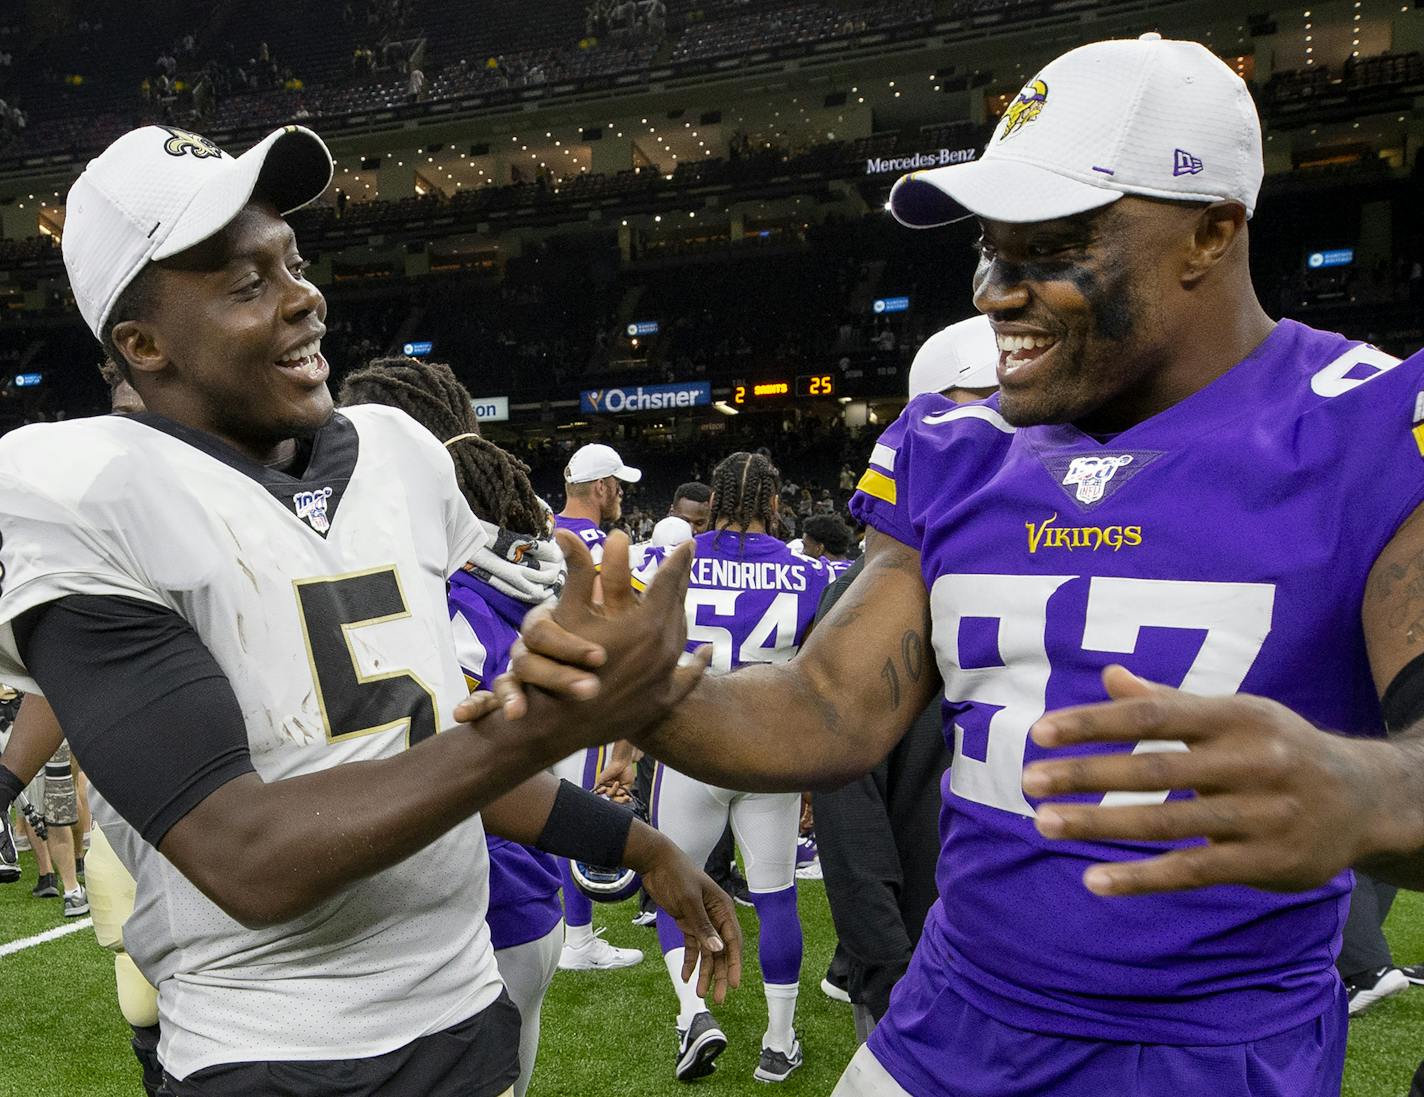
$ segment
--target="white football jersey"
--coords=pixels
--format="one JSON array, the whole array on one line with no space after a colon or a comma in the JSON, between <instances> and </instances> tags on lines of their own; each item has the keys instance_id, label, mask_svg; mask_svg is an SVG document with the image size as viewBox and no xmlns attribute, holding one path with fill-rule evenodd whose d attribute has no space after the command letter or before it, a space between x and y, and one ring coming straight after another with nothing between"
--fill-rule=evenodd
<instances>
[{"instance_id":1,"label":"white football jersey","mask_svg":"<svg viewBox=\"0 0 1424 1097\"><path fill-rule=\"evenodd\" d=\"M457 488L449 455L427 432L398 410L365 405L341 412L320 432L301 478L264 468L207 435L155 418L103 417L22 428L0 440L0 679L36 691L15 649L11 622L29 608L72 594L125 596L168 607L191 623L231 682L244 715L253 765L264 780L275 781L353 761L388 758L453 723L452 709L466 694L451 644L445 581L486 538ZM123 932L129 953L159 990L163 1063L176 1078L219 1063L276 1059L356 1058L380 1054L467 1019L497 999L501 989L485 923L489 867L478 815L395 866L349 886L308 914L278 927L249 930L228 917L128 826L113 829L118 854L137 876L136 907Z\"/></svg>"}]
</instances>

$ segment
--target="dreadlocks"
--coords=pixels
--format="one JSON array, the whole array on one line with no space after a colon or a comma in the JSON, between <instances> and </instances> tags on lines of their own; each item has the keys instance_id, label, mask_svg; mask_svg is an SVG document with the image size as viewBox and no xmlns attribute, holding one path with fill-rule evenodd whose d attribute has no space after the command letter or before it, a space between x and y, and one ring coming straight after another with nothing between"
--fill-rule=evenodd
<instances>
[{"instance_id":1,"label":"dreadlocks","mask_svg":"<svg viewBox=\"0 0 1424 1097\"><path fill-rule=\"evenodd\" d=\"M547 513L529 481L528 466L481 436L471 396L446 364L397 356L377 359L346 377L339 392L339 404L375 403L395 407L405 412L444 442L455 466L458 486L473 511L482 518L519 533L545 534Z\"/></svg>"},{"instance_id":2,"label":"dreadlocks","mask_svg":"<svg viewBox=\"0 0 1424 1097\"><path fill-rule=\"evenodd\" d=\"M774 534L776 525L774 505L780 490L780 474L769 458L759 453L737 452L724 459L713 472L711 488L711 509L709 529L720 530L724 524L744 534L751 523L760 521L768 533Z\"/></svg>"}]
</instances>

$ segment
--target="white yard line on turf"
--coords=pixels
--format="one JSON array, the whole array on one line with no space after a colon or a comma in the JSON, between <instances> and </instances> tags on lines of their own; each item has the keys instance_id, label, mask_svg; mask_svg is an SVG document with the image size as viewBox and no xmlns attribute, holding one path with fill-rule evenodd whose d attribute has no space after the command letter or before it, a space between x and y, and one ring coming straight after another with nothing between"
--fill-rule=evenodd
<instances>
[{"instance_id":1,"label":"white yard line on turf","mask_svg":"<svg viewBox=\"0 0 1424 1097\"><path fill-rule=\"evenodd\" d=\"M75 922L67 923L33 936L6 943L0 945L0 957L25 950L93 926L92 919L87 917Z\"/></svg>"}]
</instances>

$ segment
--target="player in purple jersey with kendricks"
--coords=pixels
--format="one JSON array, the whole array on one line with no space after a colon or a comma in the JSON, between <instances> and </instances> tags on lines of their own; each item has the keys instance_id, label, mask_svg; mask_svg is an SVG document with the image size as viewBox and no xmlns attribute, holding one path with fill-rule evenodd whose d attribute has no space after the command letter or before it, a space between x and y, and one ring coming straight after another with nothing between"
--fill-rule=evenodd
<instances>
[{"instance_id":1,"label":"player in purple jersey with kendricks","mask_svg":"<svg viewBox=\"0 0 1424 1097\"><path fill-rule=\"evenodd\" d=\"M564 575L563 555L552 539L554 516L529 483L527 466L480 435L470 395L446 364L406 358L378 359L347 377L340 394L341 404L376 403L401 408L443 441L455 464L458 485L489 536L486 548L448 579L448 605L456 655L469 689L479 691L505 670L527 610L557 597ZM486 917L499 974L520 1014L520 1072L513 1088L514 1097L524 1097L534 1069L539 1043L542 1000L558 969L563 942L563 912L559 899L562 858L486 832L489 860L489 900Z\"/></svg>"},{"instance_id":2,"label":"player in purple jersey with kendricks","mask_svg":"<svg viewBox=\"0 0 1424 1097\"><path fill-rule=\"evenodd\" d=\"M607 538L604 526L621 518L623 484L641 481L642 471L626 465L614 448L596 442L579 447L572 455L564 471L566 506L553 518L557 528L569 530L581 538L589 550L596 571L601 570L603 546ZM577 888L568 860L559 865L563 878L565 942L559 965L563 970L605 970L634 966L644 959L640 949L614 947L592 928L592 901ZM591 790L608 762L614 743L582 750L558 763L553 770L561 779ZM601 598L601 585L595 581L596 597Z\"/></svg>"},{"instance_id":3,"label":"player in purple jersey with kendricks","mask_svg":"<svg viewBox=\"0 0 1424 1097\"><path fill-rule=\"evenodd\" d=\"M958 407L934 393L914 398L876 447L851 510L870 527L865 571L791 663L707 679L638 745L681 770L722 785L769 790L836 784L882 757L942 681L952 767L945 783L938 901L886 1015L836 1087L838 1097L1099 1097L1189 1093L1241 1097L1326 1097L1340 1092L1347 1005L1333 966L1353 862L1403 884L1424 884L1424 737L1418 727L1395 744L1379 738L1424 716L1424 517L1424 355L1402 363L1368 345L1266 316L1249 281L1248 230L1263 173L1259 122L1246 85L1203 46L1148 36L1075 48L1040 71L1004 114L981 160L905 177L892 192L891 211L909 226L934 227L973 214L980 237L974 303L995 325L1000 394ZM557 681L570 637L545 629L516 667L524 682ZM566 597L552 622L582 629Z\"/></svg>"},{"instance_id":4,"label":"player in purple jersey with kendricks","mask_svg":"<svg viewBox=\"0 0 1424 1097\"><path fill-rule=\"evenodd\" d=\"M795 554L769 531L776 529L780 481L778 471L764 455L739 452L719 463L712 480L710 529L694 538L697 550L686 601L689 652L707 643L712 647L711 674L727 675L749 665L783 663L795 654L809 629L822 593L834 576L826 563ZM698 864L704 864L730 821L760 924L759 954L769 1017L754 1078L764 1082L782 1082L803 1063L803 1053L793 1027L803 945L795 889L796 847L801 806L800 794L741 792L705 783L660 764L653 780L652 821ZM676 1077L685 1082L710 1073L727 1040L692 983L682 977L684 953L676 923L659 909L657 920L659 942L678 997ZM651 555L634 579L635 588L645 586L657 568L658 556Z\"/></svg>"}]
</instances>

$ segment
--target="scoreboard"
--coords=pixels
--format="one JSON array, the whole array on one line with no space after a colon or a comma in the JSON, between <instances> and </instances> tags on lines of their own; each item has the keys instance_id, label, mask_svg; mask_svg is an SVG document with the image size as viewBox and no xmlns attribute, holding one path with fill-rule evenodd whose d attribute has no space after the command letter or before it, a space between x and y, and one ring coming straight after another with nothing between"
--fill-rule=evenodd
<instances>
[{"instance_id":1,"label":"scoreboard","mask_svg":"<svg viewBox=\"0 0 1424 1097\"><path fill-rule=\"evenodd\" d=\"M733 386L731 402L735 405L744 405L750 402L785 397L792 395L796 397L831 397L837 395L834 375L827 373L797 375L793 381L780 380L737 384Z\"/></svg>"}]
</instances>

